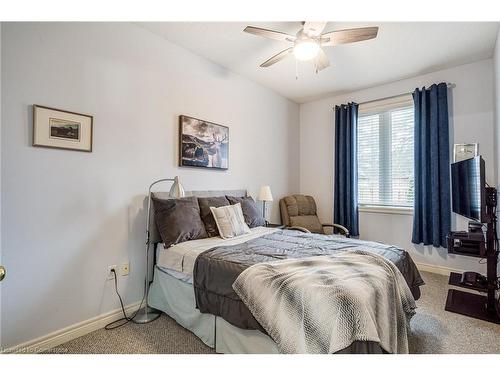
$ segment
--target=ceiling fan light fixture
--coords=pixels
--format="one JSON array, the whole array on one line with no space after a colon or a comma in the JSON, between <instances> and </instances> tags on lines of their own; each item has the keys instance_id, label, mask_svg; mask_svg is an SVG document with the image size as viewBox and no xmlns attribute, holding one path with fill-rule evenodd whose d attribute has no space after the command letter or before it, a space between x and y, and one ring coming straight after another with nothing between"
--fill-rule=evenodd
<instances>
[{"instance_id":1,"label":"ceiling fan light fixture","mask_svg":"<svg viewBox=\"0 0 500 375\"><path fill-rule=\"evenodd\" d=\"M323 32L327 22L302 22L302 28L294 35L289 34L282 32L251 26L247 26L243 31L250 34L293 44L273 56L262 63L259 67L267 68L283 60L292 53L296 60L305 61L314 60L314 66L317 73L331 65L330 64L328 57L323 48L336 46L342 44L353 43L376 38L378 34L378 27L376 26L348 29L327 32Z\"/></svg>"},{"instance_id":2,"label":"ceiling fan light fixture","mask_svg":"<svg viewBox=\"0 0 500 375\"><path fill-rule=\"evenodd\" d=\"M298 40L295 44L293 49L293 53L296 59L303 61L313 60L317 55L320 49L319 45L316 41L309 39L304 40Z\"/></svg>"}]
</instances>

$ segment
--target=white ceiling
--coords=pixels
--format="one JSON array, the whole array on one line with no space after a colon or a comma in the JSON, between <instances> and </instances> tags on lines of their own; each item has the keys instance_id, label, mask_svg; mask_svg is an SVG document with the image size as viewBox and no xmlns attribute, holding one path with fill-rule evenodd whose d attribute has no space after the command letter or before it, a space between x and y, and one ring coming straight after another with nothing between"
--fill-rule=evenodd
<instances>
[{"instance_id":1,"label":"white ceiling","mask_svg":"<svg viewBox=\"0 0 500 375\"><path fill-rule=\"evenodd\" d=\"M331 62L330 67L316 74L311 62L302 62L298 64L299 78L295 79L296 61L291 55L284 60L268 68L259 68L260 63L288 46L285 42L269 40L242 32L246 24L295 34L301 26L299 22L264 23L260 22L241 23L207 22L160 22L158 23L139 23L139 25L171 41L232 71L261 84L292 100L300 103L330 95L357 90L483 59L492 57L499 23L354 23L329 22L325 31L367 26L379 25L379 33L376 39L356 43L324 48Z\"/></svg>"}]
</instances>

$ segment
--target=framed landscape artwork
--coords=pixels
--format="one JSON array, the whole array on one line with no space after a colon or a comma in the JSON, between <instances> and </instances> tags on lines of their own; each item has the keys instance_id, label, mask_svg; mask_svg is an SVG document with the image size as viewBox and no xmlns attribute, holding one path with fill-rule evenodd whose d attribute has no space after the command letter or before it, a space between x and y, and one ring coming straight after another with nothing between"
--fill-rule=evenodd
<instances>
[{"instance_id":1,"label":"framed landscape artwork","mask_svg":"<svg viewBox=\"0 0 500 375\"><path fill-rule=\"evenodd\" d=\"M226 170L228 167L229 143L229 128L225 126L183 115L179 116L180 151L179 160L179 166L197 167Z\"/></svg>"},{"instance_id":2,"label":"framed landscape artwork","mask_svg":"<svg viewBox=\"0 0 500 375\"><path fill-rule=\"evenodd\" d=\"M38 105L33 105L33 146L38 147L45 147L79 151L92 152L92 147L93 117L88 115L81 114Z\"/></svg>"},{"instance_id":3,"label":"framed landscape artwork","mask_svg":"<svg viewBox=\"0 0 500 375\"><path fill-rule=\"evenodd\" d=\"M457 162L469 159L478 156L478 143L473 143L469 144L454 144L454 155L453 162Z\"/></svg>"}]
</instances>

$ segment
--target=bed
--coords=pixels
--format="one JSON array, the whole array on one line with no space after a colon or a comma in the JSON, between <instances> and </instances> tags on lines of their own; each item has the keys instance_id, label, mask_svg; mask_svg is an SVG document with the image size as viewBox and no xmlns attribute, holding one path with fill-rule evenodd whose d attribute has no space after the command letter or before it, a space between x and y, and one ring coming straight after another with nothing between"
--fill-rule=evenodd
<instances>
[{"instance_id":1,"label":"bed","mask_svg":"<svg viewBox=\"0 0 500 375\"><path fill-rule=\"evenodd\" d=\"M280 353L278 347L234 291L232 285L239 274L253 264L291 258L295 259L343 252L360 245L388 259L396 265L404 277L415 299L420 297L420 286L424 284L411 258L407 252L392 246L342 237L303 233L295 231L264 227L252 228L250 233L231 239L222 240L219 236L183 242L165 249L154 224L151 229L151 237L156 246L155 268L148 301L149 305L164 312L197 336L208 346L214 348L219 353ZM382 353L386 352L376 341L356 341L336 353ZM230 191L216 191L190 192L186 194L198 197L235 196L246 196L246 190L232 190ZM163 193L154 194L161 197Z\"/></svg>"}]
</instances>

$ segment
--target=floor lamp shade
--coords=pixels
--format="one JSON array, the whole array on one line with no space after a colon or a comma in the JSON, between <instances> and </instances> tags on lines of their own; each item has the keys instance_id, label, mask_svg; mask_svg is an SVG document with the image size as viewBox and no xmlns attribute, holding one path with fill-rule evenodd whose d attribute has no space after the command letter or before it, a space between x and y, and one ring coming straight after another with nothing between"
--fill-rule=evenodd
<instances>
[{"instance_id":1,"label":"floor lamp shade","mask_svg":"<svg viewBox=\"0 0 500 375\"><path fill-rule=\"evenodd\" d=\"M175 198L180 198L185 197L185 192L184 188L180 182L179 181L179 177L175 175L174 182L171 187L169 194L170 197Z\"/></svg>"}]
</instances>

